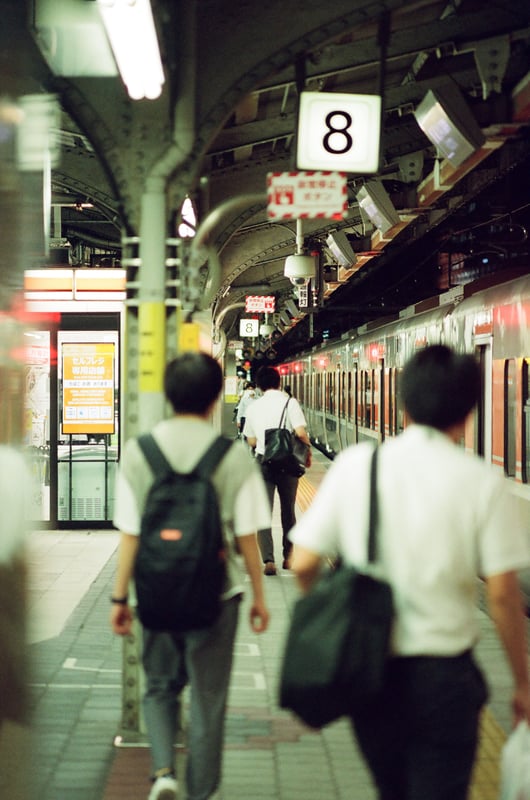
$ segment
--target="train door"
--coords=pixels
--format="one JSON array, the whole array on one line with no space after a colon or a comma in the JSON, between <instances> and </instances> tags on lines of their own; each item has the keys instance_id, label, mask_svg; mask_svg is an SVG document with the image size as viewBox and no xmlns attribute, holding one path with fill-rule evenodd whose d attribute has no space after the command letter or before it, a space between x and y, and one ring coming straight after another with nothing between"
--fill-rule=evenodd
<instances>
[{"instance_id":1,"label":"train door","mask_svg":"<svg viewBox=\"0 0 530 800\"><path fill-rule=\"evenodd\" d=\"M474 436L474 452L483 457L487 462L491 462L492 456L492 428L491 424L492 416L492 361L491 338L487 337L483 342L475 338L475 353L480 367L481 377L481 389L480 398L475 413Z\"/></svg>"},{"instance_id":2,"label":"train door","mask_svg":"<svg viewBox=\"0 0 530 800\"><path fill-rule=\"evenodd\" d=\"M525 358L523 362L523 394L522 398L523 404L523 418L522 455L521 459L522 471L522 479L523 483L530 483L530 359Z\"/></svg>"},{"instance_id":3,"label":"train door","mask_svg":"<svg viewBox=\"0 0 530 800\"><path fill-rule=\"evenodd\" d=\"M32 456L34 487L31 517L34 523L43 523L52 527L110 527L113 513L113 492L118 453L119 413L119 314L82 314L61 314L60 329L33 331L28 356L26 387L26 439Z\"/></svg>"},{"instance_id":4,"label":"train door","mask_svg":"<svg viewBox=\"0 0 530 800\"><path fill-rule=\"evenodd\" d=\"M376 428L378 431L382 441L385 437L385 423L386 413L385 415L386 399L385 368L385 364L384 359L380 359L379 366L378 383L379 395L378 393Z\"/></svg>"}]
</instances>

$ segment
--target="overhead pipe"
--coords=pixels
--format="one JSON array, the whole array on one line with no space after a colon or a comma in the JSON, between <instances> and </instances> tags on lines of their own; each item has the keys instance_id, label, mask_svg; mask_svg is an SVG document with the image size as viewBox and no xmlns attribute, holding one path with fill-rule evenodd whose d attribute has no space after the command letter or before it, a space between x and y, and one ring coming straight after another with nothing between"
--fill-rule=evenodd
<instances>
[{"instance_id":1,"label":"overhead pipe","mask_svg":"<svg viewBox=\"0 0 530 800\"><path fill-rule=\"evenodd\" d=\"M217 318L214 322L214 341L218 342L218 337L220 330L220 326L227 312L238 308L245 307L246 305L245 301L240 301L229 305L222 309Z\"/></svg>"},{"instance_id":2,"label":"overhead pipe","mask_svg":"<svg viewBox=\"0 0 530 800\"><path fill-rule=\"evenodd\" d=\"M212 232L225 216L257 203L267 203L267 193L251 193L230 198L213 209L200 224L191 245L190 260L190 267L198 269L207 262L208 266L208 274L204 291L200 296L200 310L208 308L220 287L222 275L220 260L216 249L208 243Z\"/></svg>"}]
</instances>

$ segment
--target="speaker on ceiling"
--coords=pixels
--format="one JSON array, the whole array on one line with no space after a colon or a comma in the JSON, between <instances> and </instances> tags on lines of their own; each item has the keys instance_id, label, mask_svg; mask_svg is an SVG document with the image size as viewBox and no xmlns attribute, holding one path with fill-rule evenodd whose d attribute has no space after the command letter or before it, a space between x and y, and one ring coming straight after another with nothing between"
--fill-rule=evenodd
<instances>
[{"instance_id":1,"label":"speaker on ceiling","mask_svg":"<svg viewBox=\"0 0 530 800\"><path fill-rule=\"evenodd\" d=\"M414 112L415 117L420 127L428 138L436 147L440 155L444 157L455 167L460 165L477 149L485 142L485 138L479 126L459 89L454 85L446 85L434 90L429 90Z\"/></svg>"},{"instance_id":2,"label":"speaker on ceiling","mask_svg":"<svg viewBox=\"0 0 530 800\"><path fill-rule=\"evenodd\" d=\"M380 181L373 180L366 183L359 191L356 196L359 206L372 222L374 226L384 233L389 229L400 222L399 216L390 198L383 185Z\"/></svg>"},{"instance_id":3,"label":"speaker on ceiling","mask_svg":"<svg viewBox=\"0 0 530 800\"><path fill-rule=\"evenodd\" d=\"M346 268L350 267L356 262L357 258L345 232L338 230L330 233L326 239L326 244L334 259L338 264Z\"/></svg>"}]
</instances>

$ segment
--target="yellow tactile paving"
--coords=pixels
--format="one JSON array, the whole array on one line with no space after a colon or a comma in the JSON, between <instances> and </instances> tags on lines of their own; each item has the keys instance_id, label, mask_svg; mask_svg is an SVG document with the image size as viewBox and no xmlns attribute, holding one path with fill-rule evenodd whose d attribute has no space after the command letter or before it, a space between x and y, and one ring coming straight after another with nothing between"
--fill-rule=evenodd
<instances>
[{"instance_id":1,"label":"yellow tactile paving","mask_svg":"<svg viewBox=\"0 0 530 800\"><path fill-rule=\"evenodd\" d=\"M477 760L475 766L471 790L469 800L497 800L499 792L499 773L500 755L506 736L503 730L496 721L489 710L485 709L482 716L481 725L481 738Z\"/></svg>"},{"instance_id":2,"label":"yellow tactile paving","mask_svg":"<svg viewBox=\"0 0 530 800\"><path fill-rule=\"evenodd\" d=\"M481 732L479 749L475 766L469 800L497 800L499 791L499 769L501 749L506 739L504 731L495 720L490 711L486 708L483 713L481 721ZM302 513L308 508L315 494L316 490L304 475L299 481L297 497L297 504Z\"/></svg>"},{"instance_id":3,"label":"yellow tactile paving","mask_svg":"<svg viewBox=\"0 0 530 800\"><path fill-rule=\"evenodd\" d=\"M312 501L316 491L306 477L302 476L299 481L296 501L301 512L306 511Z\"/></svg>"}]
</instances>

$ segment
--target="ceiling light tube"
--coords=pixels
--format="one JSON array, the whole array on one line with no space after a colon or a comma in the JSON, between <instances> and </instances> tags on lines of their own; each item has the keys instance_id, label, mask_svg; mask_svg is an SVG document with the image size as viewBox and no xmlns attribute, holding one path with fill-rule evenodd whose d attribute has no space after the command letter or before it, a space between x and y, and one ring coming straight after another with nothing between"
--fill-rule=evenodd
<instances>
[{"instance_id":1,"label":"ceiling light tube","mask_svg":"<svg viewBox=\"0 0 530 800\"><path fill-rule=\"evenodd\" d=\"M165 78L163 71L151 7L150 0L98 0L98 5L103 23L119 70L130 97L135 100L146 98L155 99L160 96Z\"/></svg>"}]
</instances>

